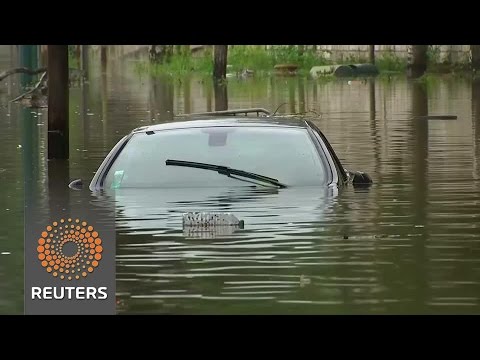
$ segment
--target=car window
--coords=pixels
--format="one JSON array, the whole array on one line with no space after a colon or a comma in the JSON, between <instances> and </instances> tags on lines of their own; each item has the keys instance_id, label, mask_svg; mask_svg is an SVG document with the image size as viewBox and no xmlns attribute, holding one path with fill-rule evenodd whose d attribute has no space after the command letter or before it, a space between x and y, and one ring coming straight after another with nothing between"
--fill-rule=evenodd
<instances>
[{"instance_id":1,"label":"car window","mask_svg":"<svg viewBox=\"0 0 480 360\"><path fill-rule=\"evenodd\" d=\"M302 128L260 127L215 127L213 128L193 128L158 131L150 135L144 132L134 134L120 153L107 174L104 184L104 188L146 187L201 187L224 186L245 186L250 184L223 176L214 171L165 165L167 159L197 162L226 166L275 178L286 185L295 186L310 186L326 184L327 174L325 165L307 130Z\"/></svg>"}]
</instances>

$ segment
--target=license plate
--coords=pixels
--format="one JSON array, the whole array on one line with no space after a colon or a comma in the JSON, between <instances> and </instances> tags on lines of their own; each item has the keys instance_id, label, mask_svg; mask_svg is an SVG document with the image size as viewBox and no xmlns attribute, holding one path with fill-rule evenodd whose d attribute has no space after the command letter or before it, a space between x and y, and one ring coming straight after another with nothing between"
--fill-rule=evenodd
<instances>
[{"instance_id":1,"label":"license plate","mask_svg":"<svg viewBox=\"0 0 480 360\"><path fill-rule=\"evenodd\" d=\"M185 238L196 239L211 239L228 237L233 235L235 231L239 227L233 226L222 226L208 227L198 226L200 227L193 226L183 228L183 235Z\"/></svg>"}]
</instances>

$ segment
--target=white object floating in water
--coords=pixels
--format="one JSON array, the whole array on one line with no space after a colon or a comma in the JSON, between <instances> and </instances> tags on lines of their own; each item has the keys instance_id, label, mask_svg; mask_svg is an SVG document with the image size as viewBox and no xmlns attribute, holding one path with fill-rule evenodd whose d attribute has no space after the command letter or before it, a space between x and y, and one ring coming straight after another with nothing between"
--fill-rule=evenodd
<instances>
[{"instance_id":1,"label":"white object floating in water","mask_svg":"<svg viewBox=\"0 0 480 360\"><path fill-rule=\"evenodd\" d=\"M3 255L9 255L12 253L8 252L1 252L0 254Z\"/></svg>"},{"instance_id":2,"label":"white object floating in water","mask_svg":"<svg viewBox=\"0 0 480 360\"><path fill-rule=\"evenodd\" d=\"M189 227L193 226L196 227L203 226L201 227L222 226L238 226L243 227L244 221L239 219L231 213L209 212L191 212L183 214L183 227Z\"/></svg>"},{"instance_id":3,"label":"white object floating in water","mask_svg":"<svg viewBox=\"0 0 480 360\"><path fill-rule=\"evenodd\" d=\"M18 149L22 148L22 145L18 145L17 147Z\"/></svg>"},{"instance_id":4,"label":"white object floating in water","mask_svg":"<svg viewBox=\"0 0 480 360\"><path fill-rule=\"evenodd\" d=\"M92 116L96 114L88 112L86 115L88 116Z\"/></svg>"}]
</instances>

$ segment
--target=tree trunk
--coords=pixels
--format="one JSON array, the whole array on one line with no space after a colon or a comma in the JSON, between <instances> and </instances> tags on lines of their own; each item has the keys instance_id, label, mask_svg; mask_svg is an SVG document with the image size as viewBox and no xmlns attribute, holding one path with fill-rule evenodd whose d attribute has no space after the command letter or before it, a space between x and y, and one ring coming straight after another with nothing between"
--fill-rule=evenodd
<instances>
[{"instance_id":1,"label":"tree trunk","mask_svg":"<svg viewBox=\"0 0 480 360\"><path fill-rule=\"evenodd\" d=\"M102 72L106 72L107 60L107 51L106 46L104 46L102 45L100 50L101 54L100 53L101 61L101 70Z\"/></svg>"},{"instance_id":2,"label":"tree trunk","mask_svg":"<svg viewBox=\"0 0 480 360\"><path fill-rule=\"evenodd\" d=\"M369 103L370 119L373 123L374 122L376 118L376 111L375 86L375 82L373 79L369 79Z\"/></svg>"},{"instance_id":3,"label":"tree trunk","mask_svg":"<svg viewBox=\"0 0 480 360\"><path fill-rule=\"evenodd\" d=\"M49 45L48 48L48 159L69 159L69 108L68 104L69 98L69 92L68 81L69 77L68 62L68 45Z\"/></svg>"},{"instance_id":4,"label":"tree trunk","mask_svg":"<svg viewBox=\"0 0 480 360\"><path fill-rule=\"evenodd\" d=\"M83 76L86 78L88 78L88 65L89 61L88 50L88 45L82 45L81 48L81 69L83 72Z\"/></svg>"},{"instance_id":5,"label":"tree trunk","mask_svg":"<svg viewBox=\"0 0 480 360\"><path fill-rule=\"evenodd\" d=\"M42 67L46 67L48 63L48 45L41 45L40 48L40 66Z\"/></svg>"},{"instance_id":6,"label":"tree trunk","mask_svg":"<svg viewBox=\"0 0 480 360\"><path fill-rule=\"evenodd\" d=\"M227 78L226 77L227 56L228 54L228 45L215 45L214 48L214 69L213 76L216 81Z\"/></svg>"},{"instance_id":7,"label":"tree trunk","mask_svg":"<svg viewBox=\"0 0 480 360\"><path fill-rule=\"evenodd\" d=\"M375 64L375 45L369 45L369 60L371 64Z\"/></svg>"},{"instance_id":8,"label":"tree trunk","mask_svg":"<svg viewBox=\"0 0 480 360\"><path fill-rule=\"evenodd\" d=\"M75 48L75 57L77 60L78 66L80 69L81 57L81 45L76 45Z\"/></svg>"},{"instance_id":9,"label":"tree trunk","mask_svg":"<svg viewBox=\"0 0 480 360\"><path fill-rule=\"evenodd\" d=\"M408 66L408 75L413 78L417 78L423 75L427 69L427 55L428 45L412 45L412 55L410 63Z\"/></svg>"},{"instance_id":10,"label":"tree trunk","mask_svg":"<svg viewBox=\"0 0 480 360\"><path fill-rule=\"evenodd\" d=\"M215 104L215 111L229 110L228 109L228 96L227 87L226 83L223 82L213 81L214 90Z\"/></svg>"},{"instance_id":11,"label":"tree trunk","mask_svg":"<svg viewBox=\"0 0 480 360\"><path fill-rule=\"evenodd\" d=\"M472 70L477 71L479 71L480 69L480 45L470 45L471 52L472 58Z\"/></svg>"}]
</instances>

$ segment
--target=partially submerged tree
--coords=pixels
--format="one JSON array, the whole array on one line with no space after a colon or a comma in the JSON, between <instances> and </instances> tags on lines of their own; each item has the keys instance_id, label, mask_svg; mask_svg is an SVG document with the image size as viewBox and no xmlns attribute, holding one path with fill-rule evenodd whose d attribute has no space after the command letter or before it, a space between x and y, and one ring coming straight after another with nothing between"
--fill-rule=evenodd
<instances>
[{"instance_id":1,"label":"partially submerged tree","mask_svg":"<svg viewBox=\"0 0 480 360\"><path fill-rule=\"evenodd\" d=\"M226 78L227 59L228 53L228 45L214 45L214 68L213 73L214 81L222 80Z\"/></svg>"},{"instance_id":2,"label":"partially submerged tree","mask_svg":"<svg viewBox=\"0 0 480 360\"><path fill-rule=\"evenodd\" d=\"M427 53L428 49L428 45L412 45L412 55L409 60L407 67L408 75L413 78L416 78L421 76L426 72L427 68L428 57Z\"/></svg>"},{"instance_id":3,"label":"partially submerged tree","mask_svg":"<svg viewBox=\"0 0 480 360\"><path fill-rule=\"evenodd\" d=\"M375 64L375 45L369 45L369 61L371 64Z\"/></svg>"},{"instance_id":4,"label":"partially submerged tree","mask_svg":"<svg viewBox=\"0 0 480 360\"><path fill-rule=\"evenodd\" d=\"M69 90L68 81L69 77L68 64L68 47L65 45L48 45L48 68L49 76L48 99L48 159L69 159Z\"/></svg>"},{"instance_id":5,"label":"partially submerged tree","mask_svg":"<svg viewBox=\"0 0 480 360\"><path fill-rule=\"evenodd\" d=\"M215 111L228 110L228 104L227 85L225 81L226 77L227 60L228 52L228 45L214 45L214 60L213 81L215 97Z\"/></svg>"}]
</instances>

